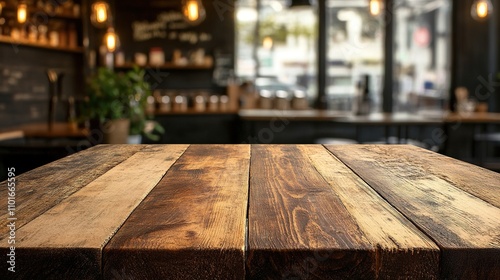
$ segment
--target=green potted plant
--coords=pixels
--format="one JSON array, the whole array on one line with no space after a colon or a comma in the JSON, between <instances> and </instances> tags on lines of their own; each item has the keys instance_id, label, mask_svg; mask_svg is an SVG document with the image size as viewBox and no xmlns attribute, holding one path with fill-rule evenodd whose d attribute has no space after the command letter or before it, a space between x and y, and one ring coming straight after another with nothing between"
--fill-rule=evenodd
<instances>
[{"instance_id":1,"label":"green potted plant","mask_svg":"<svg viewBox=\"0 0 500 280\"><path fill-rule=\"evenodd\" d=\"M126 143L129 132L130 122L129 116L130 114L130 91L128 79L124 74L116 73L111 69L103 67L98 69L96 74L89 78L88 83L88 93L82 107L82 115L91 123L91 127L98 127L103 133L104 143L115 144Z\"/></svg>"},{"instance_id":2,"label":"green potted plant","mask_svg":"<svg viewBox=\"0 0 500 280\"><path fill-rule=\"evenodd\" d=\"M136 67L125 73L117 73L110 69L102 67L98 69L97 73L90 78L88 82L88 93L82 109L83 116L94 124L94 128L98 125L103 133L104 143L114 144L131 143L140 143L142 134L155 141L160 138L154 132L163 133L163 128L157 123L149 119L146 110L147 100L151 93L150 86L145 80L145 70ZM134 141L133 138L140 139Z\"/></svg>"},{"instance_id":3,"label":"green potted plant","mask_svg":"<svg viewBox=\"0 0 500 280\"><path fill-rule=\"evenodd\" d=\"M163 127L156 122L150 119L146 111L147 105L147 100L152 94L149 83L145 82L145 70L136 66L133 69L126 73L127 78L129 82L130 94L130 108L128 112L130 121L130 130L129 143L137 144L142 142L142 135L154 141L158 141L160 137L154 132L164 133Z\"/></svg>"}]
</instances>

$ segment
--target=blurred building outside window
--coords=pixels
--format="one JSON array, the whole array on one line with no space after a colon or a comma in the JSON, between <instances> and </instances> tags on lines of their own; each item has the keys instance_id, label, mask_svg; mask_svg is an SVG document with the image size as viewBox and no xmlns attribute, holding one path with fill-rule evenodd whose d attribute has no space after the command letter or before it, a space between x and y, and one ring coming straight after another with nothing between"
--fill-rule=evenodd
<instances>
[{"instance_id":1,"label":"blurred building outside window","mask_svg":"<svg viewBox=\"0 0 500 280\"><path fill-rule=\"evenodd\" d=\"M351 110L365 82L365 77L368 76L371 107L372 112L380 110L384 62L383 53L383 35L384 19L383 15L374 16L369 13L369 1L361 0L344 1L340 0L328 0L327 5L327 36L328 62L326 67L327 79L327 87L326 91L329 108L335 110Z\"/></svg>"},{"instance_id":2,"label":"blurred building outside window","mask_svg":"<svg viewBox=\"0 0 500 280\"><path fill-rule=\"evenodd\" d=\"M242 80L255 80L257 87L268 89L272 91L281 90L288 91L291 95L295 90L305 91L311 101L317 96L316 81L316 59L317 39L317 14L314 6L298 9L291 9L287 8L288 0L261 0L259 11L256 0L239 0L237 4L237 52L236 75ZM255 28L258 28L259 38L256 38Z\"/></svg>"},{"instance_id":3,"label":"blurred building outside window","mask_svg":"<svg viewBox=\"0 0 500 280\"><path fill-rule=\"evenodd\" d=\"M327 60L325 72L327 77L327 85L325 89L329 109L351 111L361 88L368 79L372 112L381 111L384 68L384 38L385 20L392 20L394 25L393 90L394 111L439 110L445 109L450 84L451 40L451 0L394 0L394 14L385 16L384 12L375 16L370 14L368 0L325 0L327 8ZM259 81L273 89L304 89L311 101L317 96L317 59L318 25L317 6L307 9L294 10L287 7L288 0L260 0L260 4L255 0L238 0L237 5L237 52L236 75L243 79L254 80L259 86Z\"/></svg>"},{"instance_id":4,"label":"blurred building outside window","mask_svg":"<svg viewBox=\"0 0 500 280\"><path fill-rule=\"evenodd\" d=\"M395 51L394 62L394 111L419 111L430 110L434 111L446 109L450 84L451 44L451 12L452 4L450 0L410 0L397 0L395 4L394 21L394 47Z\"/></svg>"}]
</instances>

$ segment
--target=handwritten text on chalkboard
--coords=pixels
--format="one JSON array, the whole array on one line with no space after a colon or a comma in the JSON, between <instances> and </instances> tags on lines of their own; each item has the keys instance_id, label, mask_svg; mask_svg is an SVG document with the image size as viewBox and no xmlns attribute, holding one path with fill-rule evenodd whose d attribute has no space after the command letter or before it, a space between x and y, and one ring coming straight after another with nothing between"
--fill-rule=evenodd
<instances>
[{"instance_id":1,"label":"handwritten text on chalkboard","mask_svg":"<svg viewBox=\"0 0 500 280\"><path fill-rule=\"evenodd\" d=\"M177 40L187 42L194 44L200 41L204 42L212 40L212 35L205 33L199 33L191 31L187 32L180 31L192 27L187 23L185 22L181 12L169 11L171 12L164 12L158 15L156 20L152 22L144 20L142 21L136 21L132 22L133 40L137 42L145 41L157 38L162 39L168 38L170 40Z\"/></svg>"}]
</instances>

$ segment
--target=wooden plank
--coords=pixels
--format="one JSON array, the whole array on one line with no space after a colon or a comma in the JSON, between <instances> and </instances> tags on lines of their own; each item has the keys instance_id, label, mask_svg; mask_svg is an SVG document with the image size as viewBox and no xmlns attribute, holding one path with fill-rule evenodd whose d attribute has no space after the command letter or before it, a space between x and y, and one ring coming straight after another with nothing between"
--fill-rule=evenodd
<instances>
[{"instance_id":1,"label":"wooden plank","mask_svg":"<svg viewBox=\"0 0 500 280\"><path fill-rule=\"evenodd\" d=\"M439 248L425 235L381 197L360 178L322 146L316 145L299 146L302 153L308 156L313 165L331 186L369 241L377 251L377 278L388 279L404 278L409 279L437 279L439 275Z\"/></svg>"},{"instance_id":2,"label":"wooden plank","mask_svg":"<svg viewBox=\"0 0 500 280\"><path fill-rule=\"evenodd\" d=\"M12 139L23 138L24 136L24 135L23 131L8 131L6 132L0 132L0 141L10 140Z\"/></svg>"},{"instance_id":3,"label":"wooden plank","mask_svg":"<svg viewBox=\"0 0 500 280\"><path fill-rule=\"evenodd\" d=\"M19 279L44 278L49 277L55 279L95 279L101 276L101 261L102 249L108 241L123 223L133 210L156 185L174 162L178 159L187 147L185 144L175 146L148 146L138 152L43 214L21 228L16 233L16 253L20 256L29 256L29 258L18 258L16 265L18 269L14 277ZM7 254L6 241L1 239L0 243L2 256ZM0 278L5 279L6 270L0 272Z\"/></svg>"},{"instance_id":4,"label":"wooden plank","mask_svg":"<svg viewBox=\"0 0 500 280\"><path fill-rule=\"evenodd\" d=\"M248 193L248 182L250 158L250 147L246 145L192 145L171 169L158 185L134 212L105 248L104 253L104 278L147 279L244 279L246 217Z\"/></svg>"},{"instance_id":5,"label":"wooden plank","mask_svg":"<svg viewBox=\"0 0 500 280\"><path fill-rule=\"evenodd\" d=\"M405 146L405 148L399 148L390 151L394 158L401 158L405 164L423 167L422 171L429 175L436 176L448 182L454 186L474 195L500 208L500 174L466 162L461 161L435 153L431 151L412 146ZM412 156L417 154L420 156Z\"/></svg>"},{"instance_id":6,"label":"wooden plank","mask_svg":"<svg viewBox=\"0 0 500 280\"><path fill-rule=\"evenodd\" d=\"M16 225L18 229L35 218L51 208L69 196L97 178L141 149L141 146L127 145L118 145L111 148L106 145L100 145L69 156L21 175L16 178ZM0 211L0 228L6 228L8 221L8 213L5 211ZM7 198L7 188L0 188L0 198ZM0 199L0 209L7 209L7 199ZM7 231L0 231L0 239L4 239L7 234Z\"/></svg>"},{"instance_id":7,"label":"wooden plank","mask_svg":"<svg viewBox=\"0 0 500 280\"><path fill-rule=\"evenodd\" d=\"M443 165L442 173L436 168L431 168L422 157L429 157L429 153L422 149L407 146L359 145L350 145L341 147L327 146L330 151L346 164L382 196L436 242L442 250L440 277L446 279L500 279L500 209L489 203L463 190L459 186L464 182L472 183L477 177L468 178L454 169L448 170L443 169L454 165ZM477 170L479 177L492 177L491 173L484 170ZM457 168L463 165L458 161L454 160ZM482 180L477 180L474 184L482 184ZM464 177L459 180L449 180L457 177ZM442 160L435 159L437 166ZM442 157L443 162L449 160Z\"/></svg>"},{"instance_id":8,"label":"wooden plank","mask_svg":"<svg viewBox=\"0 0 500 280\"><path fill-rule=\"evenodd\" d=\"M375 250L332 188L316 170L304 152L296 146L288 145L254 145L252 149L249 210L247 276L251 279L333 279L372 279L376 277L376 265Z\"/></svg>"}]
</instances>

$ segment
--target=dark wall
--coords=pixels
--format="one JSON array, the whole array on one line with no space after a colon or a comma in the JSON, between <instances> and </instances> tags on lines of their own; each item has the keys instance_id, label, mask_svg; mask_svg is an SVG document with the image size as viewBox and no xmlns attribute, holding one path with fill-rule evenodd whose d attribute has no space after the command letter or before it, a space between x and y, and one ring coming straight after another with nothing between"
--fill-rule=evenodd
<instances>
[{"instance_id":1,"label":"dark wall","mask_svg":"<svg viewBox=\"0 0 500 280\"><path fill-rule=\"evenodd\" d=\"M31 123L43 122L47 120L48 114L49 85L46 73L47 69L52 69L64 73L63 82L63 98L70 96L80 96L82 92L83 76L82 70L83 64L82 59L82 54L56 51L22 46L14 46L10 44L0 43L0 129ZM58 115L59 119L65 118L65 109L59 106L60 111Z\"/></svg>"},{"instance_id":2,"label":"dark wall","mask_svg":"<svg viewBox=\"0 0 500 280\"><path fill-rule=\"evenodd\" d=\"M182 56L189 57L190 53L200 48L204 49L206 54L214 57L214 64L218 63L216 58L222 55L228 55L234 62L235 42L234 0L204 0L203 3L206 10L206 19L198 25L190 25L185 23L183 19L171 20L165 20L165 15L169 17L181 15L181 1L127 1L115 1L115 15L116 30L120 37L123 52L127 61L133 61L135 52L149 54L150 48L157 47L163 48L167 62L172 60L172 56L175 49L182 50ZM214 68L209 69L165 69L159 70L153 69L157 75L156 79L151 82L161 89L211 89L215 91L223 91L223 86L215 82L213 76ZM134 37L134 24L139 23L149 27L158 24L154 31L150 30L139 34L153 37L149 39ZM233 61L229 67L233 68Z\"/></svg>"},{"instance_id":3,"label":"dark wall","mask_svg":"<svg viewBox=\"0 0 500 280\"><path fill-rule=\"evenodd\" d=\"M471 17L471 6L474 0L466 0L464 1L453 1L454 8L453 19L453 59L452 72L451 99L454 103L453 89L457 87L464 86L469 90L470 96L475 98L479 101L488 103L491 111L497 111L500 109L499 98L496 97L500 91L499 79L497 76L500 71L500 61L498 58L499 47L498 40L498 33L500 29L500 24L498 19L500 15L500 0L492 0L494 8L494 14L489 20L482 22L478 22Z\"/></svg>"}]
</instances>

